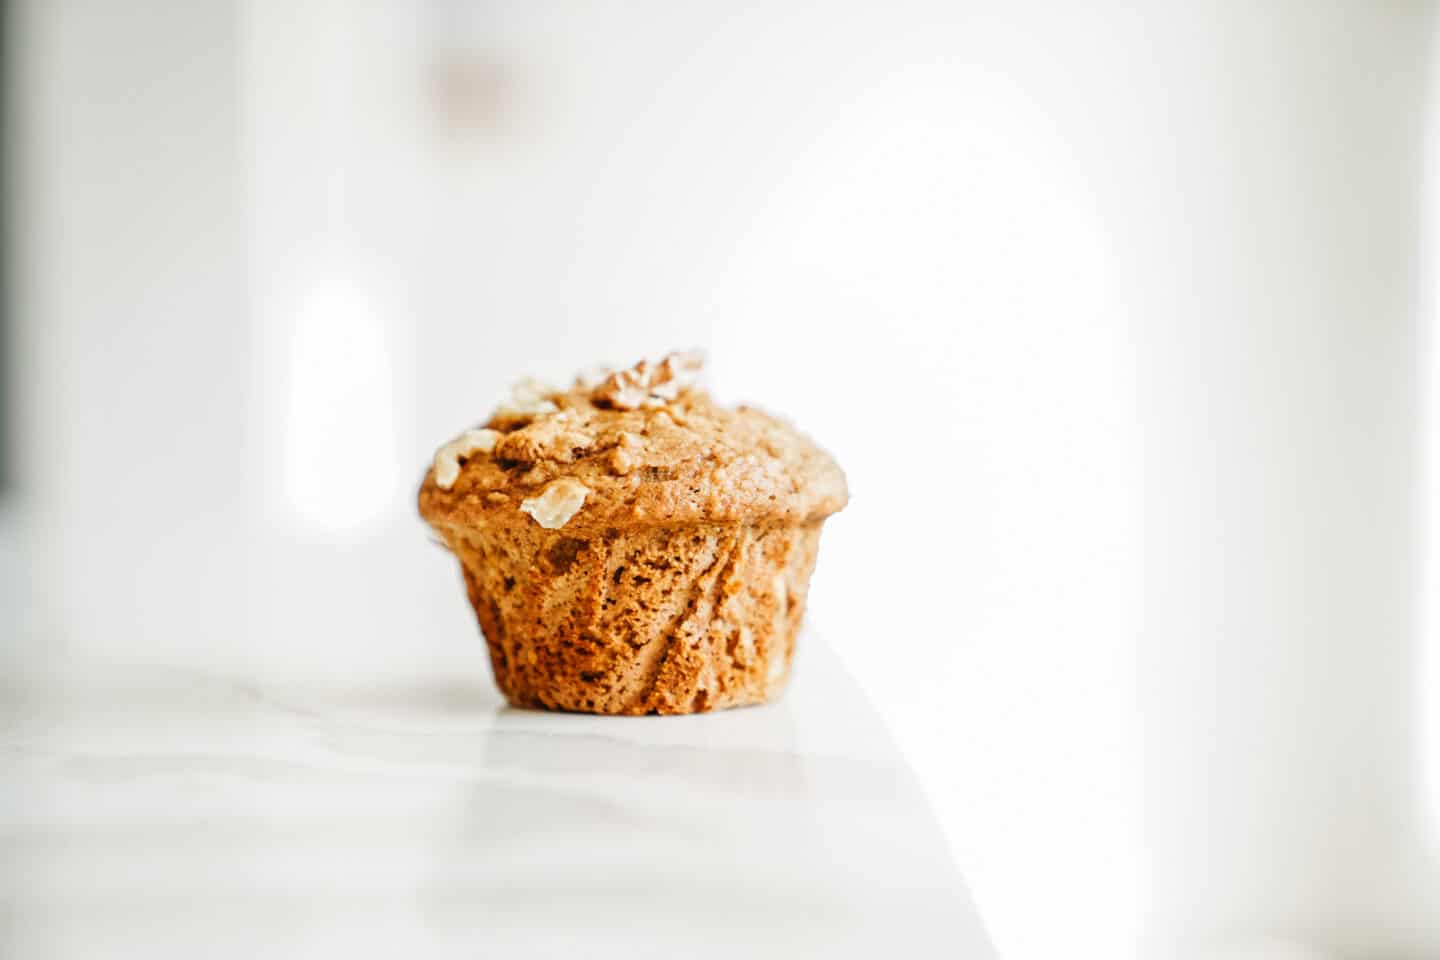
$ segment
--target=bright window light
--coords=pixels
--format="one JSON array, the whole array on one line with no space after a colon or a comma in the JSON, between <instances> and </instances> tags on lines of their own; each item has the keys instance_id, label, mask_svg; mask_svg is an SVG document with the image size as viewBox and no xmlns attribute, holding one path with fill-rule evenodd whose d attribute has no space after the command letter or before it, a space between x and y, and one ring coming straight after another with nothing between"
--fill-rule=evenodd
<instances>
[{"instance_id":1,"label":"bright window light","mask_svg":"<svg viewBox=\"0 0 1440 960\"><path fill-rule=\"evenodd\" d=\"M392 365L382 321L371 301L352 285L331 282L315 289L297 313L291 335L288 377L289 394L284 413L284 489L303 529L328 533L361 531L375 524L397 492L397 454L394 425Z\"/></svg>"}]
</instances>

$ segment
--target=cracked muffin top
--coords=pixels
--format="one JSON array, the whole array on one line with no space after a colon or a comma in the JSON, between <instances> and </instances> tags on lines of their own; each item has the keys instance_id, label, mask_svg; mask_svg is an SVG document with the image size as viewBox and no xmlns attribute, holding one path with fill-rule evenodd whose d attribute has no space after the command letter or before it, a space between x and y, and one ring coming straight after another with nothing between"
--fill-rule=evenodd
<instances>
[{"instance_id":1,"label":"cracked muffin top","mask_svg":"<svg viewBox=\"0 0 1440 960\"><path fill-rule=\"evenodd\" d=\"M819 520L841 509L849 499L844 474L828 454L784 421L752 407L722 408L696 385L702 362L694 355L670 354L657 363L642 361L627 369L580 376L569 390L551 389L532 381L523 382L480 428L468 430L439 449L419 491L420 513L431 525L469 527L516 517L517 510L544 528L573 530L676 523L798 523Z\"/></svg>"}]
</instances>

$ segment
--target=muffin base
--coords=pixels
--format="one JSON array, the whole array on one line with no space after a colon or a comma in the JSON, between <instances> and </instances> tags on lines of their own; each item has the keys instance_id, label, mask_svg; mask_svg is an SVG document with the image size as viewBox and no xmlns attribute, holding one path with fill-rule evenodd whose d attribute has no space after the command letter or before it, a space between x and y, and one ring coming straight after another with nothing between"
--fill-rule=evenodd
<instances>
[{"instance_id":1,"label":"muffin base","mask_svg":"<svg viewBox=\"0 0 1440 960\"><path fill-rule=\"evenodd\" d=\"M461 564L469 598L486 640L497 685L514 705L605 714L686 714L764 702L778 696L785 686L818 548L821 519L802 524L652 526L586 537L546 530L533 523L439 529Z\"/></svg>"}]
</instances>

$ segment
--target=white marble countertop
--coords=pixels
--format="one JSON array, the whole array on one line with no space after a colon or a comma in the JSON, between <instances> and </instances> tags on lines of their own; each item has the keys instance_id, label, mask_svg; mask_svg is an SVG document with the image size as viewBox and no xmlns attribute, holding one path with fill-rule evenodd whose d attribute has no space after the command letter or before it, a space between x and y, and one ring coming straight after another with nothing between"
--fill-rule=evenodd
<instances>
[{"instance_id":1,"label":"white marble countertop","mask_svg":"<svg viewBox=\"0 0 1440 960\"><path fill-rule=\"evenodd\" d=\"M510 710L491 687L427 684L342 690L242 682L157 666L90 667L11 685L0 720L0 830L5 850L0 878L0 954L14 958L434 956L583 957L858 956L899 948L919 956L986 957L992 953L923 795L857 687L817 637L808 636L787 698L776 705L691 718L603 718Z\"/></svg>"}]
</instances>

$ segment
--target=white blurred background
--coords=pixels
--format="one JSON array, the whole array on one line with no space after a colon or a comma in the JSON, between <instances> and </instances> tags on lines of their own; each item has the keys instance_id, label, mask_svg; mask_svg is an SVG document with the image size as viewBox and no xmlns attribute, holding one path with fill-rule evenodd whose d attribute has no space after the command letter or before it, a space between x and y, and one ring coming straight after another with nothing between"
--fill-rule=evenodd
<instances>
[{"instance_id":1,"label":"white blurred background","mask_svg":"<svg viewBox=\"0 0 1440 960\"><path fill-rule=\"evenodd\" d=\"M926 786L997 945L1006 958L1081 956L1440 957L1440 656L1428 625L1433 381L1431 262L1434 9L1423 3L1148 4L555 2L430 0L32 0L10 3L8 27L11 487L4 531L14 664L107 658L267 676L487 672L455 571L415 518L412 493L434 447L485 414L511 381L695 345L707 350L715 392L783 412L835 453L851 477L853 504L827 526L810 618L872 696Z\"/></svg>"}]
</instances>

